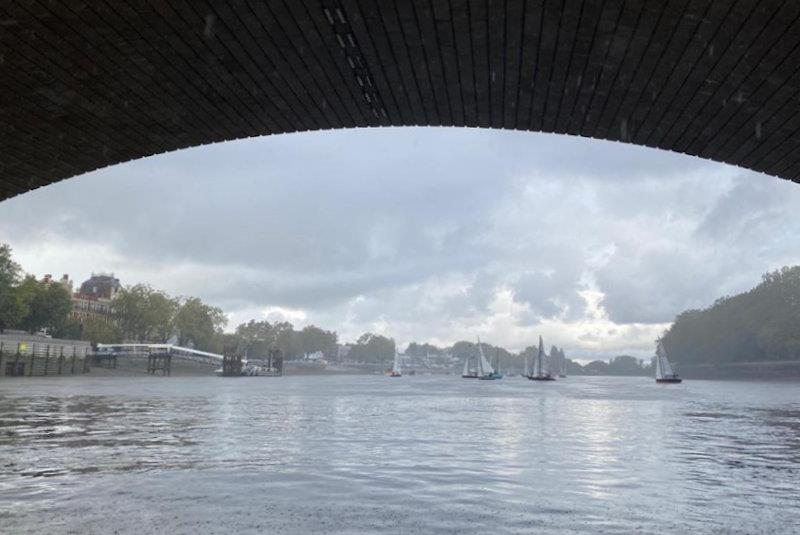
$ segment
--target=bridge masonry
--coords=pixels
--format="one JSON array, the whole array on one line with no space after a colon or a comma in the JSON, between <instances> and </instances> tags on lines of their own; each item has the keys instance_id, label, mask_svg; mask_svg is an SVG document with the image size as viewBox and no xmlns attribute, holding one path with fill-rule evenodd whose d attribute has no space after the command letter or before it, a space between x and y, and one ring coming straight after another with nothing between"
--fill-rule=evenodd
<instances>
[{"instance_id":1,"label":"bridge masonry","mask_svg":"<svg viewBox=\"0 0 800 535\"><path fill-rule=\"evenodd\" d=\"M562 133L656 147L728 163L797 181L800 173L800 3L754 0L676 2L571 0L565 2L434 0L430 2L331 0L299 0L295 2L5 2L0 14L0 200L107 165L181 148L252 136L337 128L422 125L479 127Z\"/></svg>"}]
</instances>

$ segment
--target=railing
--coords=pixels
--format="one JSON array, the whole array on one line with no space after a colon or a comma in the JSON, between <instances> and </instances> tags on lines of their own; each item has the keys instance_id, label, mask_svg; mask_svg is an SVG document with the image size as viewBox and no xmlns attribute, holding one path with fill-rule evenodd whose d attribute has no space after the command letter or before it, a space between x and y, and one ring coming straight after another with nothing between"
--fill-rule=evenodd
<instances>
[{"instance_id":1,"label":"railing","mask_svg":"<svg viewBox=\"0 0 800 535\"><path fill-rule=\"evenodd\" d=\"M74 345L55 343L40 343L24 341L12 342L3 339L0 343L0 376L31 376L85 373L89 371L89 359L90 347L83 345Z\"/></svg>"},{"instance_id":2,"label":"railing","mask_svg":"<svg viewBox=\"0 0 800 535\"><path fill-rule=\"evenodd\" d=\"M111 355L124 356L134 358L146 358L150 355L156 353L161 353L168 354L176 358L217 366L221 366L223 359L223 355L178 346L170 344L154 344L133 343L129 344L97 344L96 355Z\"/></svg>"}]
</instances>

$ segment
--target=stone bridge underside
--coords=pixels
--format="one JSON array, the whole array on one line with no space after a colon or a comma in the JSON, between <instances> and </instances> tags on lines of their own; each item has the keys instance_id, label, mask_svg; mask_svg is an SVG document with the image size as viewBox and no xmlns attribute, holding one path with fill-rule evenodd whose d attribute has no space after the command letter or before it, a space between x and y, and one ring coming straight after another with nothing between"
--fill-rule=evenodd
<instances>
[{"instance_id":1,"label":"stone bridge underside","mask_svg":"<svg viewBox=\"0 0 800 535\"><path fill-rule=\"evenodd\" d=\"M260 0L0 0L0 199L100 167L166 151L249 136L335 128L400 125L452 125L564 133L662 148L717 160L797 181L800 177L800 4L794 0Z\"/></svg>"}]
</instances>

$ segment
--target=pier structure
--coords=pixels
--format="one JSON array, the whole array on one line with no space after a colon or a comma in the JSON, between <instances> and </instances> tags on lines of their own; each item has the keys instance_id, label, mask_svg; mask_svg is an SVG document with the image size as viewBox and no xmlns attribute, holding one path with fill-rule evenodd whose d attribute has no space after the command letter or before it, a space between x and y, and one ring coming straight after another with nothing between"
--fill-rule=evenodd
<instances>
[{"instance_id":1,"label":"pier structure","mask_svg":"<svg viewBox=\"0 0 800 535\"><path fill-rule=\"evenodd\" d=\"M90 372L91 356L91 348L88 343L77 341L55 339L33 336L26 336L21 339L3 334L0 338L0 377L22 377L56 375L67 375L85 373Z\"/></svg>"}]
</instances>

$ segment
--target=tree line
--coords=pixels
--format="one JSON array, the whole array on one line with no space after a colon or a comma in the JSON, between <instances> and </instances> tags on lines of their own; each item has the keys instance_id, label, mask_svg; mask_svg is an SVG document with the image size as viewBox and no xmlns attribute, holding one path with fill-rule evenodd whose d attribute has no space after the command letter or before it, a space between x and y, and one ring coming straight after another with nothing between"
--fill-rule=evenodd
<instances>
[{"instance_id":1,"label":"tree line","mask_svg":"<svg viewBox=\"0 0 800 535\"><path fill-rule=\"evenodd\" d=\"M687 364L712 364L747 361L800 360L800 266L786 267L763 275L761 283L749 291L730 297L722 297L709 307L701 310L687 310L677 316L674 323L664 334L662 340L671 361Z\"/></svg>"},{"instance_id":2,"label":"tree line","mask_svg":"<svg viewBox=\"0 0 800 535\"><path fill-rule=\"evenodd\" d=\"M233 334L227 335L228 345L235 348L241 355L252 358L266 357L270 350L279 350L285 358L294 359L318 352L322 352L324 356L329 358L335 354L337 349L338 336L336 332L323 330L311 324L297 331L290 322L274 322L249 320L251 321L241 324L236 328Z\"/></svg>"},{"instance_id":3,"label":"tree line","mask_svg":"<svg viewBox=\"0 0 800 535\"><path fill-rule=\"evenodd\" d=\"M18 329L33 333L43 330L57 333L63 329L71 309L71 301L69 291L60 284L55 283L47 284L38 280L33 276L24 274L20 265L13 260L11 248L6 244L0 244L0 334L6 329Z\"/></svg>"},{"instance_id":4,"label":"tree line","mask_svg":"<svg viewBox=\"0 0 800 535\"><path fill-rule=\"evenodd\" d=\"M24 273L20 265L13 260L11 248L6 244L0 244L0 333L7 329L20 329L32 334L43 332L58 338L82 339L95 343L116 343L127 341L165 343L173 338L180 345L211 351L219 349L223 342L223 328L228 321L221 309L207 304L195 297L173 297L142 283L121 289L113 299L111 315L107 316L95 315L81 321L71 316L72 300L69 289L58 282L37 280L35 276Z\"/></svg>"}]
</instances>

